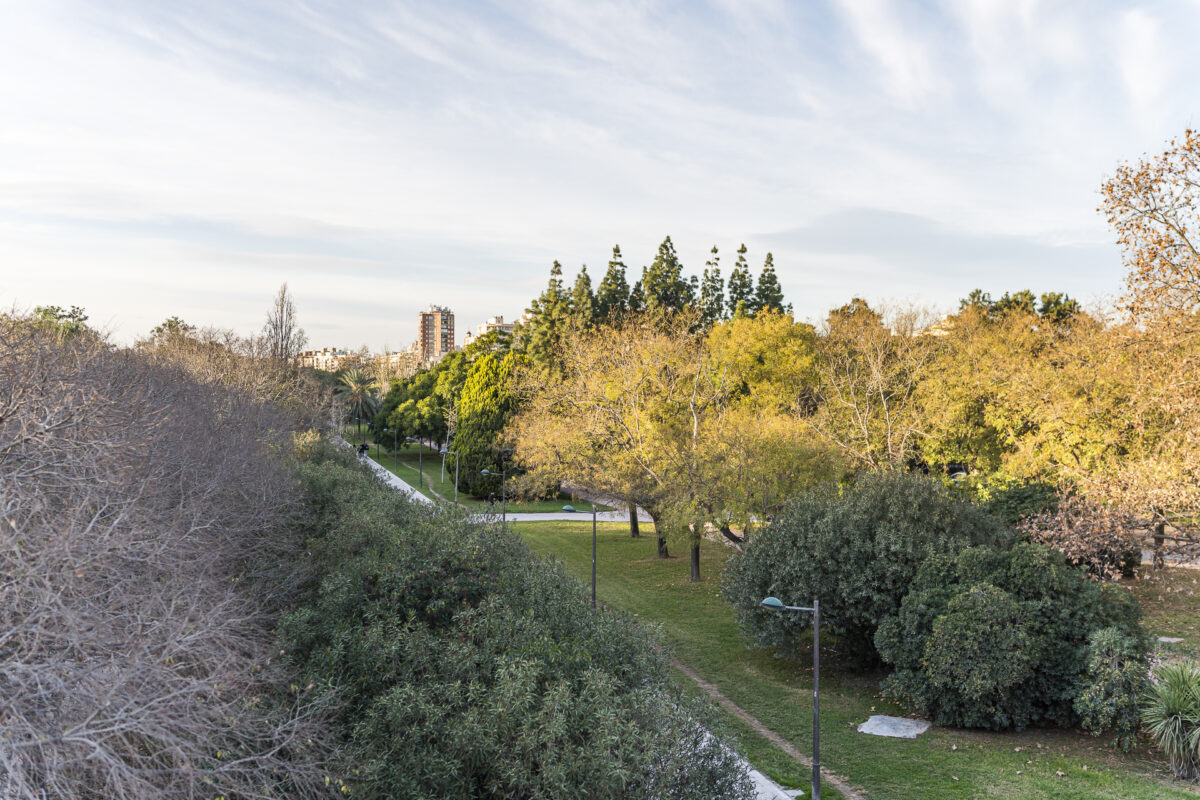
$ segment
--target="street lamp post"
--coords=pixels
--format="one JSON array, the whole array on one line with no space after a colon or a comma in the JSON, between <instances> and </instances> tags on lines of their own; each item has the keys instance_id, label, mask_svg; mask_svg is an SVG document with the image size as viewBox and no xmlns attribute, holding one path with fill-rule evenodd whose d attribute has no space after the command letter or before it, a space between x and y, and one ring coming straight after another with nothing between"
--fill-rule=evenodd
<instances>
[{"instance_id":1,"label":"street lamp post","mask_svg":"<svg viewBox=\"0 0 1200 800\"><path fill-rule=\"evenodd\" d=\"M449 451L448 449L444 449L440 452L443 456L443 483L444 481L444 471L445 455L455 455L455 487L454 500L456 507L458 503L459 463L458 451Z\"/></svg>"},{"instance_id":2,"label":"street lamp post","mask_svg":"<svg viewBox=\"0 0 1200 800\"><path fill-rule=\"evenodd\" d=\"M591 605L594 611L597 605L596 592L596 574L597 552L596 548L597 534L597 511L595 503L592 503L593 531L592 529L592 572ZM564 505L563 511L574 513L580 513L570 505Z\"/></svg>"},{"instance_id":3,"label":"street lamp post","mask_svg":"<svg viewBox=\"0 0 1200 800\"><path fill-rule=\"evenodd\" d=\"M414 442L418 444L419 464L419 489L423 488L423 449L419 439L412 437L406 437L406 442Z\"/></svg>"},{"instance_id":4,"label":"street lamp post","mask_svg":"<svg viewBox=\"0 0 1200 800\"><path fill-rule=\"evenodd\" d=\"M502 478L502 522L506 522L506 470L502 465L502 469L500 475ZM486 476L494 476L498 474L485 468L479 473Z\"/></svg>"},{"instance_id":5,"label":"street lamp post","mask_svg":"<svg viewBox=\"0 0 1200 800\"><path fill-rule=\"evenodd\" d=\"M811 797L815 800L820 800L819 720L819 626L820 622L819 601L815 598L812 607L787 606L776 597L768 597L761 601L760 605L768 609L779 611L811 612L813 616L813 747L811 789Z\"/></svg>"}]
</instances>

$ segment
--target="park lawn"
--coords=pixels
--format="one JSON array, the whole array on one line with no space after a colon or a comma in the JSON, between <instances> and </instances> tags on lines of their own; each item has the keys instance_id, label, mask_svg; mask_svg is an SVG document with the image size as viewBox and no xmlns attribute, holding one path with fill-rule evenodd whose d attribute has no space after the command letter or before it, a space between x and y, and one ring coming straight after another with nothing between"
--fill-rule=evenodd
<instances>
[{"instance_id":1,"label":"park lawn","mask_svg":"<svg viewBox=\"0 0 1200 800\"><path fill-rule=\"evenodd\" d=\"M874 713L906 716L904 709L878 696L882 673L864 674L851 671L838 662L832 637L822 637L821 725L822 763L873 798L904 800L946 800L962 798L1062 798L1068 800L1166 798L1197 800L1200 790L1174 781L1164 760L1148 747L1127 755L1109 747L1106 740L1057 729L1033 729L1018 733L994 733L935 728L915 741L858 735L855 727ZM702 583L688 583L688 558L657 559L653 536L631 539L626 526L610 523L601 525L598 546L598 597L602 602L661 626L663 640L675 655L742 708L804 752L811 752L811 654L793 660L777 658L767 651L747 648L736 623L734 611L719 595L719 573L729 548L707 541L702 548ZM536 553L561 559L581 579L590 580L590 526L573 522L515 523L514 527ZM787 787L806 788L808 772L730 715L725 715L742 748L755 765ZM795 603L809 598L782 598Z\"/></svg>"},{"instance_id":2,"label":"park lawn","mask_svg":"<svg viewBox=\"0 0 1200 800\"><path fill-rule=\"evenodd\" d=\"M1146 567L1138 578L1123 582L1134 592L1146 615L1145 624L1155 636L1182 638L1184 642L1158 645L1167 659L1183 657L1197 658L1200 653L1200 570L1181 567L1168 567L1158 570Z\"/></svg>"},{"instance_id":3,"label":"park lawn","mask_svg":"<svg viewBox=\"0 0 1200 800\"><path fill-rule=\"evenodd\" d=\"M375 445L371 439L370 457L416 489L420 481L422 493L433 498L453 502L455 493L454 457L447 457L444 476L442 472L442 456L438 450L423 446L420 453L415 445L409 445L401 449L396 459L386 447L381 449ZM532 501L508 501L507 506L508 513L545 513L560 512L564 505L570 504L582 511L591 509L591 504L560 492L559 497ZM461 491L457 499L462 507L478 512L501 511L499 498L493 507L485 500L477 499ZM351 428L343 431L342 436L354 446L369 438L366 427L361 434ZM612 511L611 507L598 504L597 511Z\"/></svg>"}]
</instances>

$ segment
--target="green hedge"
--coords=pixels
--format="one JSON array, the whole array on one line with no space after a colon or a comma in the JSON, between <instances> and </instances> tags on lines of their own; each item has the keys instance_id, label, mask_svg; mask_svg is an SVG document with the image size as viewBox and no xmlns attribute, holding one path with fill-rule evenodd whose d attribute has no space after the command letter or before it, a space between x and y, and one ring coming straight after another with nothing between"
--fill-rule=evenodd
<instances>
[{"instance_id":1,"label":"green hedge","mask_svg":"<svg viewBox=\"0 0 1200 800\"><path fill-rule=\"evenodd\" d=\"M293 667L323 695L337 697L346 738L354 796L446 798L739 798L752 796L743 765L720 738L707 734L715 723L706 707L674 690L667 676L667 660L640 625L622 614L590 611L582 586L556 564L536 560L516 535L500 527L480 524L449 512L417 507L364 472L349 456L322 447L298 470L311 504L310 535L313 575L305 601L284 619L280 632Z\"/></svg>"}]
</instances>

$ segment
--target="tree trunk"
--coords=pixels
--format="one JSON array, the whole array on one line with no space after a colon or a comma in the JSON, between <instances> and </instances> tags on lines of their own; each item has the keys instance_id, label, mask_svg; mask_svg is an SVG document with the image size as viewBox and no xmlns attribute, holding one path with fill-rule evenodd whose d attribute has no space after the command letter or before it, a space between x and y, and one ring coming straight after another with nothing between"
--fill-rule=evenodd
<instances>
[{"instance_id":1,"label":"tree trunk","mask_svg":"<svg viewBox=\"0 0 1200 800\"><path fill-rule=\"evenodd\" d=\"M698 582L701 580L700 575L700 543L697 541L692 543L691 548L691 565L690 582Z\"/></svg>"},{"instance_id":2,"label":"tree trunk","mask_svg":"<svg viewBox=\"0 0 1200 800\"><path fill-rule=\"evenodd\" d=\"M638 521L637 507L636 503L630 503L629 508L630 534L631 538L640 538L639 519Z\"/></svg>"},{"instance_id":3,"label":"tree trunk","mask_svg":"<svg viewBox=\"0 0 1200 800\"><path fill-rule=\"evenodd\" d=\"M650 515L650 519L654 524L654 532L659 538L659 559L671 558L671 554L667 552L667 538L661 524L659 522L659 516L651 510L647 508L646 512Z\"/></svg>"}]
</instances>

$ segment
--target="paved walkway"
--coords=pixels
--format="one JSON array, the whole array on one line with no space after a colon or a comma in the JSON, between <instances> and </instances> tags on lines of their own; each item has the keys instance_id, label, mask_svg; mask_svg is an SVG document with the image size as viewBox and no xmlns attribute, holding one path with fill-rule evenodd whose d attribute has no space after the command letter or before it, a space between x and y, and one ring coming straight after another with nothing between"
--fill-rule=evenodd
<instances>
[{"instance_id":1,"label":"paved walkway","mask_svg":"<svg viewBox=\"0 0 1200 800\"><path fill-rule=\"evenodd\" d=\"M418 491L413 487L396 476L372 458L368 457L359 459L368 464L375 472L381 478L392 487L404 493L414 500L432 505L434 501ZM339 436L332 436L334 442L349 448L354 447Z\"/></svg>"}]
</instances>

